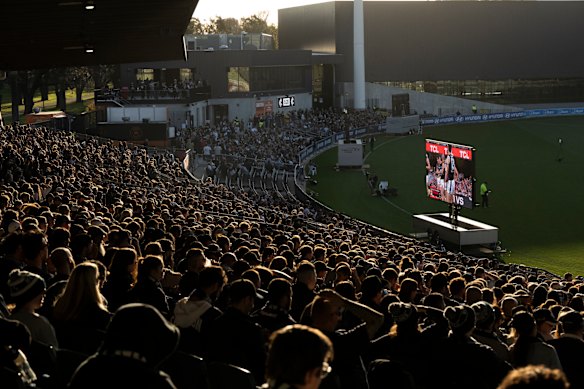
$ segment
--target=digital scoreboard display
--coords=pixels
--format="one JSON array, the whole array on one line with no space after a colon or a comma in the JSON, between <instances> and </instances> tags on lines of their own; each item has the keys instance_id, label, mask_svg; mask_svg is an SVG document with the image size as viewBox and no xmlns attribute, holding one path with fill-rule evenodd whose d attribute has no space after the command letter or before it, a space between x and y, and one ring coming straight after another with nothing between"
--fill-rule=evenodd
<instances>
[{"instance_id":1,"label":"digital scoreboard display","mask_svg":"<svg viewBox=\"0 0 584 389\"><path fill-rule=\"evenodd\" d=\"M441 201L457 206L468 208L473 208L475 203L474 199L475 187L475 163L476 151L473 147L440 141L427 139L425 147L426 155L426 178L425 176L427 196L430 198Z\"/></svg>"}]
</instances>

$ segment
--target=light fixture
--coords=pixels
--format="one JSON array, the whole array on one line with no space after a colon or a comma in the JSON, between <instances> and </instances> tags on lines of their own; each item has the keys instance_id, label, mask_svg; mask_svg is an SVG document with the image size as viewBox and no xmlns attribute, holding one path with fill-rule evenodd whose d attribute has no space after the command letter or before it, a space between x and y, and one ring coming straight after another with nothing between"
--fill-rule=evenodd
<instances>
[{"instance_id":1,"label":"light fixture","mask_svg":"<svg viewBox=\"0 0 584 389\"><path fill-rule=\"evenodd\" d=\"M93 45L89 45L87 43L84 47L85 53L94 53L94 49Z\"/></svg>"},{"instance_id":2,"label":"light fixture","mask_svg":"<svg viewBox=\"0 0 584 389\"><path fill-rule=\"evenodd\" d=\"M93 0L88 0L84 2L84 8L87 10L94 10L95 8L95 4Z\"/></svg>"}]
</instances>

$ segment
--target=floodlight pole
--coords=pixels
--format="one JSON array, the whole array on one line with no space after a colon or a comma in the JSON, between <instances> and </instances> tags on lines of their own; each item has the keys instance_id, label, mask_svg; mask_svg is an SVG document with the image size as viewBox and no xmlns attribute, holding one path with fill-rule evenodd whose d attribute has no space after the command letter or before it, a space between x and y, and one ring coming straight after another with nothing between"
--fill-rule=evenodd
<instances>
[{"instance_id":1,"label":"floodlight pole","mask_svg":"<svg viewBox=\"0 0 584 389\"><path fill-rule=\"evenodd\" d=\"M353 36L354 40L353 54L354 66L354 78L353 82L354 90L354 108L357 110L362 110L366 109L365 89L365 69L364 46L364 23L363 0L354 0Z\"/></svg>"}]
</instances>

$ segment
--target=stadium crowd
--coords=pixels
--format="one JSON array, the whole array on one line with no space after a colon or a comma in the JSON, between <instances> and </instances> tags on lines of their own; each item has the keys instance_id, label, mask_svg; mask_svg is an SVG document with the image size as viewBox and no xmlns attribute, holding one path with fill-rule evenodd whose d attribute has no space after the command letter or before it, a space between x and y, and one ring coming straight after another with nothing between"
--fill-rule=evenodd
<instances>
[{"instance_id":1,"label":"stadium crowd","mask_svg":"<svg viewBox=\"0 0 584 389\"><path fill-rule=\"evenodd\" d=\"M211 182L190 181L171 154L149 155L145 150L128 144L76 138L75 134L21 125L0 126L0 341L1 382L15 387L68 388L137 387L160 388L252 388L259 384L271 389L298 388L518 388L526 382L553 381L558 388L584 388L584 374L579 361L584 352L583 328L584 282L569 274L560 277L535 269L440 250L424 242L384 232L334 213L307 214L301 204L293 202L261 207L245 194ZM261 149L271 142L253 144L229 127L192 131L209 143L224 139L225 150L248 152ZM300 114L300 124L324 116Z\"/></svg>"}]
</instances>

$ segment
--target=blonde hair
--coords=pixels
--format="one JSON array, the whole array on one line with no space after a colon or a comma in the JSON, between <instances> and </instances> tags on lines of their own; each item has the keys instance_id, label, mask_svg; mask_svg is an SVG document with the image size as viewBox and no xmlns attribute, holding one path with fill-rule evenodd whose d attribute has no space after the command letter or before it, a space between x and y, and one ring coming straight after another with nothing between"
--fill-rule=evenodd
<instances>
[{"instance_id":1,"label":"blonde hair","mask_svg":"<svg viewBox=\"0 0 584 389\"><path fill-rule=\"evenodd\" d=\"M57 320L74 320L79 319L86 310L85 308L92 305L107 311L104 301L98 287L99 269L96 265L90 262L83 262L76 266L71 273L65 289L63 293L56 302L53 313L53 317Z\"/></svg>"}]
</instances>

